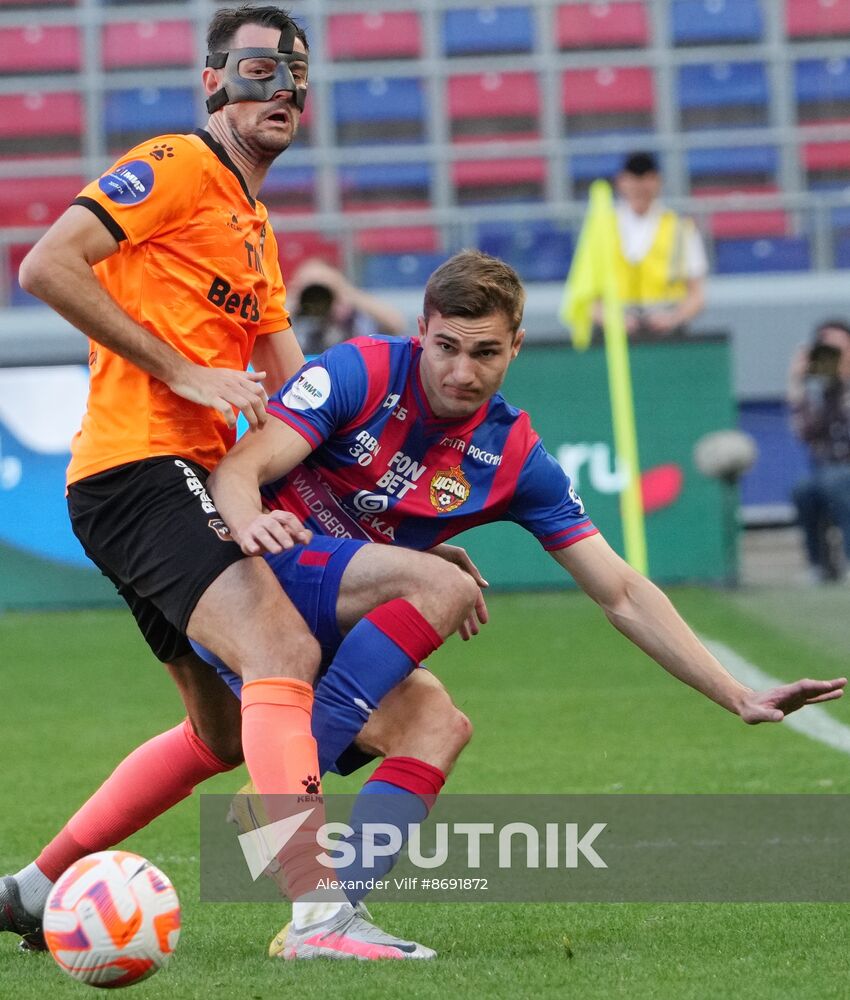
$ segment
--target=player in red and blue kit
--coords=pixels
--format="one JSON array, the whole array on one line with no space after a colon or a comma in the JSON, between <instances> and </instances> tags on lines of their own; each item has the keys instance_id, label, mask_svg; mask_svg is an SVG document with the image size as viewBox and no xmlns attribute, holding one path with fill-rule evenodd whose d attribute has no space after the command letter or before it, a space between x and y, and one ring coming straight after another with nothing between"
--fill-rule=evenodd
<instances>
[{"instance_id":1,"label":"player in red and blue kit","mask_svg":"<svg viewBox=\"0 0 850 1000\"><path fill-rule=\"evenodd\" d=\"M507 265L475 250L461 252L437 269L428 282L418 340L363 339L337 346L303 368L268 406L273 419L260 431L244 438L216 469L209 484L219 510L245 553L264 552L283 586L304 615L322 604L326 620L307 618L324 646L323 629L337 627L333 595L345 604L356 565L388 547L427 550L469 527L497 520L512 520L528 529L601 607L614 625L673 675L750 723L776 721L805 704L839 697L846 680L802 681L758 693L737 682L698 640L661 591L613 552L593 525L563 471L543 447L525 413L509 405L498 392L509 365L520 349L523 294L518 277ZM398 773L389 758L377 769L355 805L355 819L370 816L369 791L400 796L394 811L401 829L422 816L438 791L416 767L425 761L405 759L415 774ZM320 750L348 737L343 701L322 721L323 686L335 671L336 659L315 692L314 731ZM356 678L375 700L389 678L377 658L345 666L347 683ZM284 955L320 947L321 931L309 938L288 927L276 942ZM293 512L317 534L309 545L293 549L285 519ZM298 603L307 565L324 567L313 589L324 597ZM383 709L379 707L362 732L361 740ZM363 874L379 878L385 873L375 866Z\"/></svg>"}]
</instances>

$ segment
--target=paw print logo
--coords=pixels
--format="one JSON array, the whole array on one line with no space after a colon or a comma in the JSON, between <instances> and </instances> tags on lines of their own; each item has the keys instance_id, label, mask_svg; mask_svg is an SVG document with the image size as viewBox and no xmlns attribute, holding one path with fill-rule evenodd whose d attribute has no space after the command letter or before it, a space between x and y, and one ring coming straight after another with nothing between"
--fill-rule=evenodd
<instances>
[{"instance_id":1,"label":"paw print logo","mask_svg":"<svg viewBox=\"0 0 850 1000\"><path fill-rule=\"evenodd\" d=\"M302 780L302 785L305 786L305 792L309 794L320 794L320 781L319 776L309 775L308 773L306 780Z\"/></svg>"},{"instance_id":2,"label":"paw print logo","mask_svg":"<svg viewBox=\"0 0 850 1000\"><path fill-rule=\"evenodd\" d=\"M165 145L156 145L149 154L158 161L162 161L166 157L172 158L174 156L173 147Z\"/></svg>"}]
</instances>

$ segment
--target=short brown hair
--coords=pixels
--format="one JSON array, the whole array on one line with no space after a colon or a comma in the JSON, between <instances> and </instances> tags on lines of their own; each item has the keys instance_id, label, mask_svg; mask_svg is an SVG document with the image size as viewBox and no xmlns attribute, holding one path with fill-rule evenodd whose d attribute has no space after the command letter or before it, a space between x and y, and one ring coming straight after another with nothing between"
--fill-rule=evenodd
<instances>
[{"instance_id":1,"label":"short brown hair","mask_svg":"<svg viewBox=\"0 0 850 1000\"><path fill-rule=\"evenodd\" d=\"M296 36L303 43L305 50L309 50L306 33L295 21L288 10L273 6L253 6L248 3L235 8L222 8L216 11L209 24L207 34L207 47L209 53L226 50L239 28L246 24L252 24L284 30L289 27L294 27Z\"/></svg>"},{"instance_id":2,"label":"short brown hair","mask_svg":"<svg viewBox=\"0 0 850 1000\"><path fill-rule=\"evenodd\" d=\"M423 313L426 325L434 312L449 317L477 318L499 312L507 318L514 333L520 328L526 295L520 279L515 270L503 261L476 249L466 249L457 253L435 270L427 282L424 297Z\"/></svg>"}]
</instances>

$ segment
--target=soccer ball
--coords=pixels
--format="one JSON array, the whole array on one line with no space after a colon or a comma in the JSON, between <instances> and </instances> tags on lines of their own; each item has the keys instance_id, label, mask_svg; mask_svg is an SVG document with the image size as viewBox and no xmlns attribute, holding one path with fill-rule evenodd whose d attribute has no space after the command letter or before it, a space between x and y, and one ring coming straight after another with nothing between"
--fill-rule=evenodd
<instances>
[{"instance_id":1,"label":"soccer ball","mask_svg":"<svg viewBox=\"0 0 850 1000\"><path fill-rule=\"evenodd\" d=\"M49 950L60 967L73 978L93 986L111 988L129 985L149 977L164 965L177 944L180 930L180 908L176 891L168 878L147 860L129 851L113 850L94 853L79 860L64 872L49 894L43 918L43 930Z\"/></svg>"}]
</instances>

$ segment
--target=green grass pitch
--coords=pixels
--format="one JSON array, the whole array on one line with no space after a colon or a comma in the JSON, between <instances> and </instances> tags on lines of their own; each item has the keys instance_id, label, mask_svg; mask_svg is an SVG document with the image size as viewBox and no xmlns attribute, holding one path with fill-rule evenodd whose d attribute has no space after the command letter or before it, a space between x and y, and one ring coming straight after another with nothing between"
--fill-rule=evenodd
<instances>
[{"instance_id":1,"label":"green grass pitch","mask_svg":"<svg viewBox=\"0 0 850 1000\"><path fill-rule=\"evenodd\" d=\"M373 909L379 923L438 949L435 963L275 963L265 957L267 942L287 919L284 905L202 905L197 898L197 798L183 804L126 843L172 876L183 902L183 936L169 968L131 991L138 998L295 998L567 997L586 998L835 998L848 996L847 909L839 905L657 904L384 904ZM580 594L502 595L491 599L492 622L472 644L451 640L431 662L476 726L475 736L446 787L453 792L799 792L850 793L850 772L844 755L780 726L748 728L669 677L610 628L596 608ZM181 718L179 701L165 673L152 659L123 610L0 616L4 763L0 775L0 871L14 871L26 862L128 750ZM726 643L776 677L835 676L845 672L835 615L812 595L748 596L679 588L672 599L700 632ZM10 937L0 940L0 997L23 1000L91 995L61 973L48 956L19 956ZM234 791L244 780L241 770L208 783L209 791ZM836 719L850 724L850 699L827 708ZM354 779L327 781L327 791L354 790Z\"/></svg>"}]
</instances>

